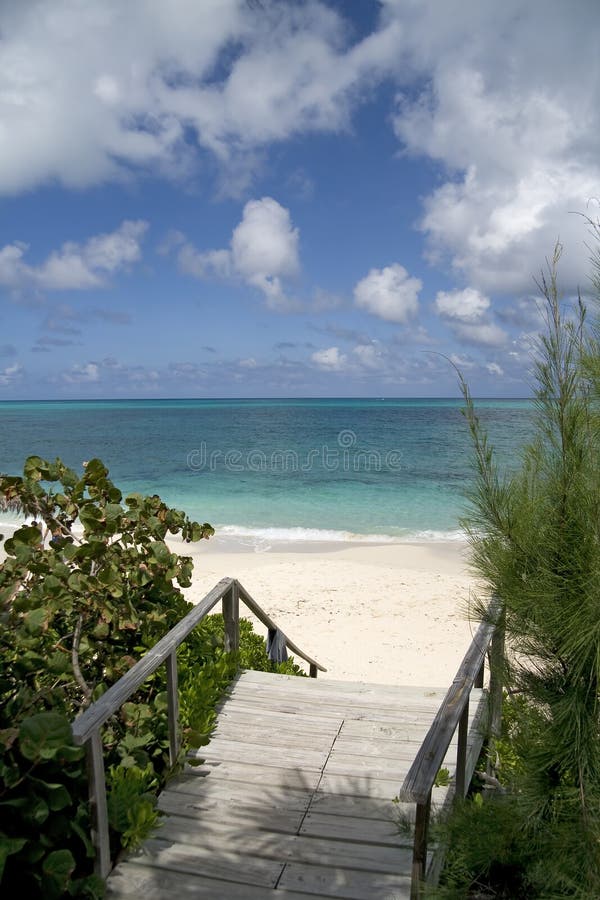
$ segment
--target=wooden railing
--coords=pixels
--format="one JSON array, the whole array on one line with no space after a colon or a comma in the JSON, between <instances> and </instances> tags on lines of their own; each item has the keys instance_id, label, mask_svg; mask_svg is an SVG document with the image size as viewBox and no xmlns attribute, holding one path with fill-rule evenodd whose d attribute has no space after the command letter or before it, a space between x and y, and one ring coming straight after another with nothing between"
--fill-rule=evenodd
<instances>
[{"instance_id":1,"label":"wooden railing","mask_svg":"<svg viewBox=\"0 0 600 900\"><path fill-rule=\"evenodd\" d=\"M169 744L170 765L175 766L180 750L177 657L177 648L210 611L221 601L225 627L225 651L236 651L239 646L239 600L271 631L278 627L236 579L224 578L146 654L96 701L74 720L72 727L73 740L78 745L86 745L88 761L89 793L93 816L92 840L96 851L96 871L103 878L109 874L111 867L105 776L101 729L106 722L140 686L150 676L164 663L166 667ZM311 677L317 678L317 671L327 671L324 667L306 654L285 636L286 647L294 654L308 663Z\"/></svg>"},{"instance_id":2,"label":"wooden railing","mask_svg":"<svg viewBox=\"0 0 600 900\"><path fill-rule=\"evenodd\" d=\"M486 654L490 651L489 709L488 726L490 737L499 736L502 702L502 671L504 655L504 631L501 619L501 603L495 598L491 603L484 621L480 625L399 792L399 800L416 803L411 890L411 900L417 900L421 895L426 873L428 832L432 790L438 773L456 729L458 728L458 739L455 781L455 798L464 798L468 786L466 776L469 717L469 698L473 687L482 688L484 683L484 670Z\"/></svg>"}]
</instances>

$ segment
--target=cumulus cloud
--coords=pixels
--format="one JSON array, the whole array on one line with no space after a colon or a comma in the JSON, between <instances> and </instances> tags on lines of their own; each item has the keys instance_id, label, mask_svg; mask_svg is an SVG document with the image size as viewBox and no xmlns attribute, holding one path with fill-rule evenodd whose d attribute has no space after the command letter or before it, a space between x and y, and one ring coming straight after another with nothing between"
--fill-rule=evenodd
<instances>
[{"instance_id":1,"label":"cumulus cloud","mask_svg":"<svg viewBox=\"0 0 600 900\"><path fill-rule=\"evenodd\" d=\"M69 370L65 371L61 374L61 380L66 384L79 384L94 383L100 381L100 367L95 361L82 364L74 364Z\"/></svg>"},{"instance_id":2,"label":"cumulus cloud","mask_svg":"<svg viewBox=\"0 0 600 900\"><path fill-rule=\"evenodd\" d=\"M24 370L21 364L16 363L0 370L0 386L11 386L22 379L24 375Z\"/></svg>"},{"instance_id":3,"label":"cumulus cloud","mask_svg":"<svg viewBox=\"0 0 600 900\"><path fill-rule=\"evenodd\" d=\"M353 348L353 353L360 366L368 370L374 371L378 371L382 369L386 366L386 359L381 347L377 343L373 342L368 344L360 344Z\"/></svg>"},{"instance_id":4,"label":"cumulus cloud","mask_svg":"<svg viewBox=\"0 0 600 900\"><path fill-rule=\"evenodd\" d=\"M431 259L449 259L462 278L483 292L526 291L559 234L568 249L561 269L568 291L588 268L582 222L569 211L585 210L600 181L597 140L600 129L600 76L591 62L597 55L598 7L590 1L510 0L498 4L461 0L383 1L372 32L358 36L345 17L343 3L338 9L318 0L300 4L250 3L240 0L172 0L168 7L145 0L106 0L101 4L56 0L51 4L5 3L0 51L0 192L20 192L51 181L78 187L126 178L141 170L178 177L200 169L198 155L208 153L228 171L228 184L242 186L266 147L302 133L339 131L350 126L353 109L384 79L394 78L399 86L392 124L405 152L439 161L443 182L425 198L421 226L428 239Z\"/></svg>"},{"instance_id":5,"label":"cumulus cloud","mask_svg":"<svg viewBox=\"0 0 600 900\"><path fill-rule=\"evenodd\" d=\"M107 276L127 267L141 258L141 241L148 226L147 222L141 220L133 221L125 220L115 231L93 237L83 244L67 242L58 250L51 253L44 261L37 265L30 265L25 259L29 246L20 242L15 242L0 248L0 284L15 289L34 288L45 291L72 290L83 290L102 286Z\"/></svg>"},{"instance_id":6,"label":"cumulus cloud","mask_svg":"<svg viewBox=\"0 0 600 900\"><path fill-rule=\"evenodd\" d=\"M495 376L502 376L504 373L504 371L500 365L494 362L490 362L492 363L487 363L485 367L489 374Z\"/></svg>"},{"instance_id":7,"label":"cumulus cloud","mask_svg":"<svg viewBox=\"0 0 600 900\"><path fill-rule=\"evenodd\" d=\"M503 329L492 321L487 314L490 307L490 299L474 289L467 289L450 292L438 292L434 306L439 315L449 322L456 337L463 342L476 345L495 346L500 346L507 341L508 335Z\"/></svg>"},{"instance_id":8,"label":"cumulus cloud","mask_svg":"<svg viewBox=\"0 0 600 900\"><path fill-rule=\"evenodd\" d=\"M347 364L348 359L346 355L340 352L338 347L334 346L326 349L315 351L311 356L312 361L321 369L331 371L341 371Z\"/></svg>"},{"instance_id":9,"label":"cumulus cloud","mask_svg":"<svg viewBox=\"0 0 600 900\"><path fill-rule=\"evenodd\" d=\"M508 339L508 335L504 330L494 323L488 322L480 323L455 323L454 328L455 335L464 342L469 344L491 346L496 347L504 345Z\"/></svg>"},{"instance_id":10,"label":"cumulus cloud","mask_svg":"<svg viewBox=\"0 0 600 900\"><path fill-rule=\"evenodd\" d=\"M478 291L471 288L467 288L461 291L447 292L438 292L435 302L435 308L441 316L463 322L475 322L480 320L482 316L490 307L490 300Z\"/></svg>"},{"instance_id":11,"label":"cumulus cloud","mask_svg":"<svg viewBox=\"0 0 600 900\"><path fill-rule=\"evenodd\" d=\"M382 269L371 269L367 276L357 283L354 289L355 302L357 306L385 320L403 324L418 313L418 295L423 283L418 279L410 276L404 267L396 263Z\"/></svg>"},{"instance_id":12,"label":"cumulus cloud","mask_svg":"<svg viewBox=\"0 0 600 900\"><path fill-rule=\"evenodd\" d=\"M331 7L316 0L305 4L248 3L243 0L171 0L168 6L139 0L72 3L68 0L56 0L50 5L9 4L4 11L0 67L4 82L0 106L0 191L19 191L52 180L78 187L131 177L132 171L150 169L176 178L194 171L198 147L216 157L228 170L230 181L243 182L263 145L309 130L333 131L347 126L358 85L387 72L400 29L395 22L353 43L347 24Z\"/></svg>"},{"instance_id":13,"label":"cumulus cloud","mask_svg":"<svg viewBox=\"0 0 600 900\"><path fill-rule=\"evenodd\" d=\"M570 290L588 271L583 222L571 211L585 211L590 200L598 195L600 167L595 147L600 126L600 79L588 62L597 55L595 40L599 22L597 5L580 0L567 7L558 0L533 0L526 5L514 0L497 5L450 0L441 7L435 0L425 0L407 12L403 4L387 9L405 25L401 48L410 53L415 86L421 78L421 91L400 92L393 126L406 152L439 160L449 177L425 199L421 227L427 236L432 260L449 258L456 272L483 291L527 291L559 235L568 250L561 267L566 289Z\"/></svg>"},{"instance_id":14,"label":"cumulus cloud","mask_svg":"<svg viewBox=\"0 0 600 900\"><path fill-rule=\"evenodd\" d=\"M473 360L465 356L461 356L457 354L453 354L449 357L452 364L461 370L466 369L472 369L475 364Z\"/></svg>"},{"instance_id":15,"label":"cumulus cloud","mask_svg":"<svg viewBox=\"0 0 600 900\"><path fill-rule=\"evenodd\" d=\"M257 200L250 200L244 207L242 219L233 231L229 249L199 251L187 242L179 249L178 260L181 270L195 277L202 278L210 277L225 278L235 276L261 291L269 308L280 311L292 308L294 304L286 294L284 287L285 280L298 274L299 268L298 246L299 230L293 226L289 211L270 196Z\"/></svg>"}]
</instances>

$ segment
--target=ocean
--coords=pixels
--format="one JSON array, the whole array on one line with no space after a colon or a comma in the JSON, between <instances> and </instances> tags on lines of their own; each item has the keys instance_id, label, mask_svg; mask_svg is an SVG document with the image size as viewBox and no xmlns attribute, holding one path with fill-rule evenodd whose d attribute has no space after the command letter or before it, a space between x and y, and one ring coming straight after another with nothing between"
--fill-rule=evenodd
<instances>
[{"instance_id":1,"label":"ocean","mask_svg":"<svg viewBox=\"0 0 600 900\"><path fill-rule=\"evenodd\" d=\"M0 402L0 472L20 475L25 457L34 454L50 460L58 456L78 470L84 460L99 456L110 470L110 477L123 492L157 493L169 504L185 510L193 519L210 522L221 533L263 547L277 540L370 541L459 539L459 520L465 509L465 492L473 478L471 444L460 400L438 399L270 399L264 400L143 400ZM533 406L531 400L477 400L476 408L502 463L510 467L518 461L518 450L531 435Z\"/></svg>"}]
</instances>

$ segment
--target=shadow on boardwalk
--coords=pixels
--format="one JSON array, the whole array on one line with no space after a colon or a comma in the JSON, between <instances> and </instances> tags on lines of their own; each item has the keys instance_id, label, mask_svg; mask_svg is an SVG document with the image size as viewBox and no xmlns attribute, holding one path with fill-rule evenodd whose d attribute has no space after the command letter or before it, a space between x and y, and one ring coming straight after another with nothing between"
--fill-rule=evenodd
<instances>
[{"instance_id":1,"label":"shadow on boardwalk","mask_svg":"<svg viewBox=\"0 0 600 900\"><path fill-rule=\"evenodd\" d=\"M258 672L239 675L222 707L211 743L197 752L203 762L174 779L158 800L165 817L153 838L118 866L109 879L109 897L151 900L185 897L237 900L303 900L328 897L351 900L399 900L410 896L411 838L397 827L398 812L413 816L410 806L400 810L393 801L443 696L444 689L403 688L287 678ZM436 789L435 803L442 804L450 798L448 788Z\"/></svg>"}]
</instances>

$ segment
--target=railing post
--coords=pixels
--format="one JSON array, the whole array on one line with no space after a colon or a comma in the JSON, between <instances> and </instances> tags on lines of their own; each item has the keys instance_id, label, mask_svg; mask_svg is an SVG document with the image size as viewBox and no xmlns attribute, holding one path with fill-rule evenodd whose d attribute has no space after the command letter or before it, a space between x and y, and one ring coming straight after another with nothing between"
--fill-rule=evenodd
<instances>
[{"instance_id":1,"label":"railing post","mask_svg":"<svg viewBox=\"0 0 600 900\"><path fill-rule=\"evenodd\" d=\"M169 761L172 768L176 765L179 756L180 746L179 719L178 679L177 658L177 652L175 648L165 659L166 673L167 704L168 722L169 744Z\"/></svg>"},{"instance_id":2,"label":"railing post","mask_svg":"<svg viewBox=\"0 0 600 900\"><path fill-rule=\"evenodd\" d=\"M484 655L481 664L474 681L474 687L477 688L482 689L484 685L485 665L485 653Z\"/></svg>"},{"instance_id":3,"label":"railing post","mask_svg":"<svg viewBox=\"0 0 600 900\"><path fill-rule=\"evenodd\" d=\"M86 744L90 806L92 813L92 842L96 851L95 864L96 874L103 879L107 877L111 869L110 846L104 762L102 740L100 730L96 729L92 734Z\"/></svg>"},{"instance_id":4,"label":"railing post","mask_svg":"<svg viewBox=\"0 0 600 900\"><path fill-rule=\"evenodd\" d=\"M490 650L489 716L489 735L488 774L491 774L492 762L492 756L494 752L494 742L500 737L502 724L503 688L503 679L505 660L505 612L503 611L492 638Z\"/></svg>"},{"instance_id":5,"label":"railing post","mask_svg":"<svg viewBox=\"0 0 600 900\"><path fill-rule=\"evenodd\" d=\"M504 630L504 624L502 620L498 625L492 639L490 651L490 704L491 708L490 723L490 732L495 737L500 736L502 714L503 688L504 646L505 637Z\"/></svg>"},{"instance_id":6,"label":"railing post","mask_svg":"<svg viewBox=\"0 0 600 900\"><path fill-rule=\"evenodd\" d=\"M458 733L457 755L455 779L455 799L463 799L467 790L466 778L467 744L469 721L469 700L467 699L459 722Z\"/></svg>"},{"instance_id":7,"label":"railing post","mask_svg":"<svg viewBox=\"0 0 600 900\"><path fill-rule=\"evenodd\" d=\"M234 580L229 591L223 596L222 603L222 608L224 620L224 648L226 652L236 652L239 648L239 597L238 582Z\"/></svg>"},{"instance_id":8,"label":"railing post","mask_svg":"<svg viewBox=\"0 0 600 900\"><path fill-rule=\"evenodd\" d=\"M311 663L309 667L309 674L311 678L317 678L318 671L316 665Z\"/></svg>"},{"instance_id":9,"label":"railing post","mask_svg":"<svg viewBox=\"0 0 600 900\"><path fill-rule=\"evenodd\" d=\"M422 887L426 876L428 833L431 803L431 789L424 803L417 803L416 810L411 883L411 891L410 896L411 900L418 900L422 895Z\"/></svg>"}]
</instances>

